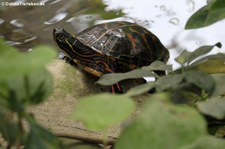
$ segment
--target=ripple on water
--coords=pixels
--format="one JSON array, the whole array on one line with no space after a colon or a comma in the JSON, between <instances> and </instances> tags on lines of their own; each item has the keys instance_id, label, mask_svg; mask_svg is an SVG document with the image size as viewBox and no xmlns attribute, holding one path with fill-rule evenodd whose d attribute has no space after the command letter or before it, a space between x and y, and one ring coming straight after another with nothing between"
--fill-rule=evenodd
<instances>
[{"instance_id":1,"label":"ripple on water","mask_svg":"<svg viewBox=\"0 0 225 149\"><path fill-rule=\"evenodd\" d=\"M68 12L61 12L59 13L58 13L50 19L49 20L44 22L45 25L51 25L56 23L62 20L67 16Z\"/></svg>"},{"instance_id":2,"label":"ripple on water","mask_svg":"<svg viewBox=\"0 0 225 149\"><path fill-rule=\"evenodd\" d=\"M14 19L10 21L10 24L14 25L16 27L20 28L24 27L24 24L20 22L16 19Z\"/></svg>"}]
</instances>

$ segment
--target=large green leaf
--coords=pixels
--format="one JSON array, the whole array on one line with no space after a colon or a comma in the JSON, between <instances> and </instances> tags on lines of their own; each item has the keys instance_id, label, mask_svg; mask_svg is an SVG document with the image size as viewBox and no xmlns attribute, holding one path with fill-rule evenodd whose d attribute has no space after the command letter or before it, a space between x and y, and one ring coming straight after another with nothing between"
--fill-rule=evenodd
<instances>
[{"instance_id":1,"label":"large green leaf","mask_svg":"<svg viewBox=\"0 0 225 149\"><path fill-rule=\"evenodd\" d=\"M20 52L16 49L7 45L1 40L0 41L0 80L4 80L13 78L24 77L24 75L29 73L40 68L42 68L56 56L56 52L51 48L48 46L40 46L35 48L30 52L24 53Z\"/></svg>"},{"instance_id":2,"label":"large green leaf","mask_svg":"<svg viewBox=\"0 0 225 149\"><path fill-rule=\"evenodd\" d=\"M96 95L88 96L81 99L80 100L75 107L75 111L73 113L73 117L74 119L82 121L86 126L88 128L93 130L97 130L104 131L108 128L117 124L119 124L130 116L133 111L134 113L135 107L134 102L128 97L120 95L104 94L98 94Z\"/></svg>"},{"instance_id":3,"label":"large green leaf","mask_svg":"<svg viewBox=\"0 0 225 149\"><path fill-rule=\"evenodd\" d=\"M42 68L35 71L30 72L29 75L22 76L17 78L12 78L8 80L2 81L0 81L0 86L1 84L0 91L0 99L2 103L5 102L4 105L9 107L12 111L22 112L23 106L27 104L37 104L41 102L46 99L51 94L53 87L53 82L52 77L48 71L46 69Z\"/></svg>"},{"instance_id":4,"label":"large green leaf","mask_svg":"<svg viewBox=\"0 0 225 149\"><path fill-rule=\"evenodd\" d=\"M153 149L177 149L185 146L192 143L198 138L203 136L207 134L206 129L206 124L202 116L194 109L190 107L186 106L176 106L170 103L167 99L167 95L163 94L151 96L151 100L145 104L145 106L141 112L138 118L131 124L125 128L118 140L115 147L117 149L148 149L152 148Z\"/></svg>"},{"instance_id":5,"label":"large green leaf","mask_svg":"<svg viewBox=\"0 0 225 149\"><path fill-rule=\"evenodd\" d=\"M224 119L225 117L225 98L215 97L209 99L205 102L201 102L197 104L198 107L201 112L205 114L213 117L219 119Z\"/></svg>"},{"instance_id":6,"label":"large green leaf","mask_svg":"<svg viewBox=\"0 0 225 149\"><path fill-rule=\"evenodd\" d=\"M205 6L200 9L194 14L191 16L186 24L185 28L187 29L191 29L203 27L210 25L216 22L225 18L225 0L215 0L213 1L212 1Z\"/></svg>"},{"instance_id":7,"label":"large green leaf","mask_svg":"<svg viewBox=\"0 0 225 149\"><path fill-rule=\"evenodd\" d=\"M184 147L181 149L224 149L225 145L225 143L224 139L215 138L211 136L204 136L206 137L202 137L195 141L191 144Z\"/></svg>"}]
</instances>

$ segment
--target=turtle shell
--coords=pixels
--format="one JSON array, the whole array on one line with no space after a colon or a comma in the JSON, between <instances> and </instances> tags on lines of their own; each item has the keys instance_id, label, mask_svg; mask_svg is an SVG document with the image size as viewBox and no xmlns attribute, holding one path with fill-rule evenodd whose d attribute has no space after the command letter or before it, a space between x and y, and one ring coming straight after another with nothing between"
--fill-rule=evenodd
<instances>
[{"instance_id":1,"label":"turtle shell","mask_svg":"<svg viewBox=\"0 0 225 149\"><path fill-rule=\"evenodd\" d=\"M136 24L122 21L118 21L116 22L112 22L101 24L96 25L92 27L86 29L76 35L76 38L82 43L90 49L91 49L102 55L107 57L111 57L115 59L113 63L117 63L117 66L113 66L113 72L125 72L133 69L151 64L153 61L158 60L165 62L169 59L169 53L167 49L163 46L159 39L152 33L143 27ZM108 65L114 65L110 64Z\"/></svg>"}]
</instances>

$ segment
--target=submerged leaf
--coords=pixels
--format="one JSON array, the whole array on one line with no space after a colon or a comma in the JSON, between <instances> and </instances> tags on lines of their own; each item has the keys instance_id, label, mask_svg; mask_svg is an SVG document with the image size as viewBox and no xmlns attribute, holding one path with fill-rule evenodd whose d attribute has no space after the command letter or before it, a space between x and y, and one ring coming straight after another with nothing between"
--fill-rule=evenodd
<instances>
[{"instance_id":1,"label":"submerged leaf","mask_svg":"<svg viewBox=\"0 0 225 149\"><path fill-rule=\"evenodd\" d=\"M73 113L73 118L82 122L83 122L88 129L104 131L109 128L122 122L130 116L133 111L134 113L135 107L134 103L129 97L125 96L108 94L98 94L96 95L88 96L81 99L80 100L75 107L75 111Z\"/></svg>"}]
</instances>

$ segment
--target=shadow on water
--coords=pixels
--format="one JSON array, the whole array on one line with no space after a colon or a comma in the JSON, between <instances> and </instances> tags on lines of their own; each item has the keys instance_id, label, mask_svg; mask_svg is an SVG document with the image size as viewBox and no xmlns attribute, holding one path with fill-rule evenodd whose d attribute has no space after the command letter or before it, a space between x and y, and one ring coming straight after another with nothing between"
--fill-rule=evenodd
<instances>
[{"instance_id":1,"label":"shadow on water","mask_svg":"<svg viewBox=\"0 0 225 149\"><path fill-rule=\"evenodd\" d=\"M70 33L74 34L94 24L96 20L105 19L110 19L122 16L123 14L121 10L105 11L106 5L100 0L70 0L72 1L64 0L32 0L33 3L37 3L42 6L23 6L18 3L23 2L24 5L24 0L7 0L2 2L1 1L0 12L0 37L7 41L7 43L20 49L25 51L39 44L44 44L51 45L55 46L52 36L52 32L53 28L60 27L66 28ZM13 5L21 5L19 6L11 6Z\"/></svg>"}]
</instances>

